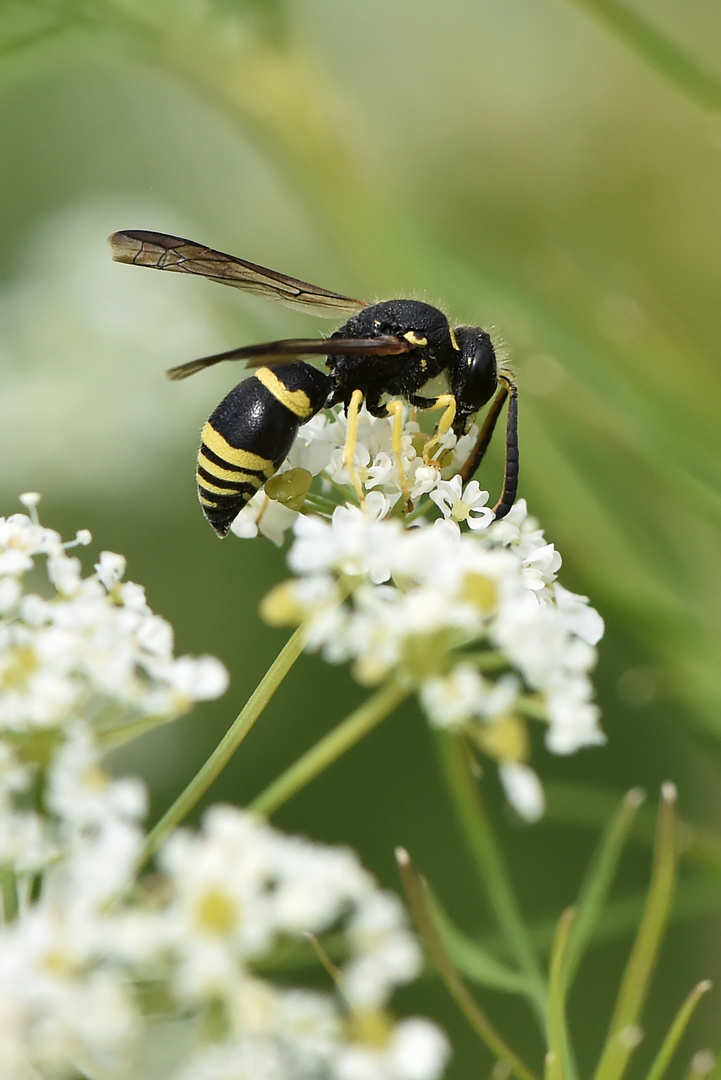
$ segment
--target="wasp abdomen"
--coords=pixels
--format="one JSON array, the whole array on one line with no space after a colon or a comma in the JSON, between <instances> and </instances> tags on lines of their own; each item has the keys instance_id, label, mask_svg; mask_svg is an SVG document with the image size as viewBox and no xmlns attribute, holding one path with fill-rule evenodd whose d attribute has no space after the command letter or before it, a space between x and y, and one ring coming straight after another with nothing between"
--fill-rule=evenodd
<instances>
[{"instance_id":1,"label":"wasp abdomen","mask_svg":"<svg viewBox=\"0 0 721 1080\"><path fill-rule=\"evenodd\" d=\"M318 412L325 404L331 385L330 377L302 361L275 368L264 367L235 387L220 403L203 428L197 466L198 495L206 517L220 537L224 537L237 514L276 471L285 459L301 425Z\"/></svg>"}]
</instances>

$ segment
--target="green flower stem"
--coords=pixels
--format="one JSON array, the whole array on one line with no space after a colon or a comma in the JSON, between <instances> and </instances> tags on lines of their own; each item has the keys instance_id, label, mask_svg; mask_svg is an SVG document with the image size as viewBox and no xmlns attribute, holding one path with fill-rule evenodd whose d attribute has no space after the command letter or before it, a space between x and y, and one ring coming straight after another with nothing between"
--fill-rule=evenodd
<instances>
[{"instance_id":1,"label":"green flower stem","mask_svg":"<svg viewBox=\"0 0 721 1080\"><path fill-rule=\"evenodd\" d=\"M581 888L576 907L577 916L572 929L566 953L565 970L566 984L571 985L581 959L591 940L598 922L601 917L610 886L621 854L637 812L644 798L643 792L634 788L624 799L607 827Z\"/></svg>"},{"instance_id":2,"label":"green flower stem","mask_svg":"<svg viewBox=\"0 0 721 1080\"><path fill-rule=\"evenodd\" d=\"M140 869L155 853L171 831L178 825L195 806L221 772L263 711L280 684L302 652L304 636L302 625L294 633L280 652L217 747L190 783L149 833L139 855L135 870Z\"/></svg>"},{"instance_id":3,"label":"green flower stem","mask_svg":"<svg viewBox=\"0 0 721 1080\"><path fill-rule=\"evenodd\" d=\"M595 832L602 828L617 809L619 795L614 791L588 785L554 782L546 785L546 816L549 820L589 829ZM718 875L721 870L721 834L680 819L677 824L679 844L683 850L686 863L691 862ZM656 827L654 811L649 807L641 807L631 831L631 837L649 847L653 845Z\"/></svg>"},{"instance_id":4,"label":"green flower stem","mask_svg":"<svg viewBox=\"0 0 721 1080\"><path fill-rule=\"evenodd\" d=\"M711 980L705 980L698 983L692 990L685 1000L675 1018L647 1075L646 1080L661 1080L696 1008L702 997L712 988Z\"/></svg>"},{"instance_id":5,"label":"green flower stem","mask_svg":"<svg viewBox=\"0 0 721 1080\"><path fill-rule=\"evenodd\" d=\"M665 784L662 789L662 796L658 819L655 855L648 897L637 935L625 970L605 1046L593 1080L619 1080L638 1041L635 1033L669 914L675 881L678 843L676 824L676 792L673 784Z\"/></svg>"},{"instance_id":6,"label":"green flower stem","mask_svg":"<svg viewBox=\"0 0 721 1080\"><path fill-rule=\"evenodd\" d=\"M545 1080L575 1080L575 1070L569 1042L566 1020L565 1000L567 987L566 972L566 954L577 914L573 908L569 908L560 916L552 948L550 966L548 1020L549 1048L546 1058Z\"/></svg>"},{"instance_id":7,"label":"green flower stem","mask_svg":"<svg viewBox=\"0 0 721 1080\"><path fill-rule=\"evenodd\" d=\"M139 738L148 732L175 720L176 715L157 715L149 717L145 717L125 723L119 723L117 727L101 730L98 735L99 741L104 751L109 752Z\"/></svg>"},{"instance_id":8,"label":"green flower stem","mask_svg":"<svg viewBox=\"0 0 721 1080\"><path fill-rule=\"evenodd\" d=\"M253 800L248 809L268 817L359 741L401 704L410 692L408 688L391 681L380 689L300 758Z\"/></svg>"},{"instance_id":9,"label":"green flower stem","mask_svg":"<svg viewBox=\"0 0 721 1080\"><path fill-rule=\"evenodd\" d=\"M534 1074L498 1034L486 1015L479 1007L463 982L445 950L430 913L426 884L412 864L406 851L398 848L396 855L400 873L409 908L419 934L429 955L439 972L450 994L477 1034L499 1060L505 1063L510 1071L520 1080L537 1080Z\"/></svg>"},{"instance_id":10,"label":"green flower stem","mask_svg":"<svg viewBox=\"0 0 721 1080\"><path fill-rule=\"evenodd\" d=\"M16 875L10 866L5 866L0 869L0 886L2 897L2 904L3 922L8 923L13 922L18 916L18 905L17 882Z\"/></svg>"},{"instance_id":11,"label":"green flower stem","mask_svg":"<svg viewBox=\"0 0 721 1080\"><path fill-rule=\"evenodd\" d=\"M617 0L576 0L606 24L613 33L684 93L702 107L717 110L721 109L721 82L699 66L697 62L642 17Z\"/></svg>"},{"instance_id":12,"label":"green flower stem","mask_svg":"<svg viewBox=\"0 0 721 1080\"><path fill-rule=\"evenodd\" d=\"M439 732L438 741L441 762L446 776L448 789L455 806L464 835L474 857L474 864L495 915L497 923L507 941L520 968L528 977L533 990L533 1000L539 1019L546 1025L546 989L532 941L521 912L500 852L492 832L474 779L471 773L467 755L460 739Z\"/></svg>"},{"instance_id":13,"label":"green flower stem","mask_svg":"<svg viewBox=\"0 0 721 1080\"><path fill-rule=\"evenodd\" d=\"M317 493L313 493L306 496L305 503L305 507L313 512L323 512L331 515L340 504Z\"/></svg>"}]
</instances>

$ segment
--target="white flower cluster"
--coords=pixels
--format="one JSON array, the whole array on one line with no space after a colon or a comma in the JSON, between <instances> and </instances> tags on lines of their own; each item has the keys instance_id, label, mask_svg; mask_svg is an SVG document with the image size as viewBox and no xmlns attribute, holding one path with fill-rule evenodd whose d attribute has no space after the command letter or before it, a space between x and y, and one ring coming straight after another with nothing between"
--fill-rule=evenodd
<instances>
[{"instance_id":1,"label":"white flower cluster","mask_svg":"<svg viewBox=\"0 0 721 1080\"><path fill-rule=\"evenodd\" d=\"M295 534L287 560L297 579L282 584L266 598L263 613L271 623L305 623L309 648L319 650L330 663L351 661L357 681L371 685L395 678L416 689L432 725L463 731L480 750L498 762L507 796L521 815L532 821L543 812L543 795L537 776L527 763L531 751L526 718L537 717L546 723L546 746L552 753L567 754L604 741L589 674L596 661L595 645L603 634L603 621L585 598L569 592L555 580L562 560L520 500L506 517L497 523L476 480L463 489L459 474L444 480L440 466L423 463L417 424L406 424L402 454L407 489L417 505L405 519L397 466L390 451L391 421L362 414L355 460L357 472L367 491L363 508L345 500L333 507L331 496L349 481L341 461L346 422L340 417L317 417L302 429L287 468L276 481L290 490L298 470L321 474L321 496L308 495L302 514L259 493L232 526L236 534L261 530L278 540L291 523ZM445 439L451 474L464 453L451 435Z\"/></svg>"},{"instance_id":2,"label":"white flower cluster","mask_svg":"<svg viewBox=\"0 0 721 1080\"><path fill-rule=\"evenodd\" d=\"M346 418L338 408L333 413L319 413L302 427L285 462L265 490L258 492L232 523L232 531L240 537L251 538L262 534L280 546L286 533L297 521L299 512L295 505L295 495L298 488L305 494L312 477L320 477L321 496L310 495L304 508L322 513L328 506L329 496L343 502L353 498L350 474L342 462L347 430ZM383 491L389 506L396 506L401 499L402 489L396 461L392 449L392 425L390 420L373 418L364 408L360 413L353 465L366 491ZM441 478L441 469L432 464L426 464L418 450L424 438L416 421L406 421L402 438L401 457L406 486L412 499L418 499L437 489L442 500L447 486ZM463 459L463 450L473 443L470 436L460 441L452 456L450 467ZM438 451L451 453L456 439L451 433L441 440ZM492 518L491 510L486 509L487 521Z\"/></svg>"},{"instance_id":3,"label":"white flower cluster","mask_svg":"<svg viewBox=\"0 0 721 1080\"><path fill-rule=\"evenodd\" d=\"M147 795L135 779L110 780L101 763L103 735L135 717L176 716L196 700L217 695L225 688L226 672L214 658L172 658L172 628L148 609L141 586L123 581L123 558L104 552L91 575L83 578L80 562L66 550L91 538L83 532L69 545L38 523L35 494L21 497L29 512L0 520L0 874L3 919L0 925L0 1078L6 1080L75 1080L79 1075L128 1080L142 1070L149 1031L165 1020L182 1029L181 1049L165 1075L182 1080L438 1080L448 1055L447 1038L432 1022L418 1018L396 1021L387 1008L394 989L418 975L422 957L395 895L381 891L349 850L327 848L281 834L239 810L219 806L207 813L201 833L177 832L158 855L159 872L132 884L143 850ZM289 959L316 984L320 957L327 989L279 978ZM319 942L328 933L328 951Z\"/></svg>"},{"instance_id":4,"label":"white flower cluster","mask_svg":"<svg viewBox=\"0 0 721 1080\"><path fill-rule=\"evenodd\" d=\"M39 524L36 509L37 497L31 494L22 498L31 513L0 518L0 729L20 735L57 728L82 717L104 732L141 717L174 718L187 710L193 702L218 697L227 687L227 672L214 656L174 658L172 626L149 609L142 586L122 580L126 561L119 555L103 551L92 575L83 576L80 560L68 553L68 548L90 542L90 534L82 530L71 544L64 544L58 533ZM47 575L42 586L38 580L39 563L43 564ZM25 588L30 579L37 591Z\"/></svg>"},{"instance_id":5,"label":"white flower cluster","mask_svg":"<svg viewBox=\"0 0 721 1080\"><path fill-rule=\"evenodd\" d=\"M111 781L102 769L94 736L86 725L76 725L47 770L46 814L39 828L53 857L38 895L17 879L16 911L8 908L8 862L5 866L5 923L0 929L0 1074L4 1080L67 1080L78 1075L130 1078L142 1064L142 1038L149 1022L184 1019L183 1050L170 1073L177 1080L309 1080L436 1080L449 1054L445 1036L433 1023L417 1018L396 1022L385 1008L392 991L418 974L422 959L414 937L406 929L398 898L380 890L350 851L324 847L283 835L233 807L217 807L207 813L201 833L178 832L160 854L160 870L129 899L117 899L133 873L143 837L140 824L146 809L145 789L135 780ZM290 949L315 962L305 935L332 932L338 965L338 992L275 984L267 975ZM16 789L20 781L6 772L1 786Z\"/></svg>"}]
</instances>

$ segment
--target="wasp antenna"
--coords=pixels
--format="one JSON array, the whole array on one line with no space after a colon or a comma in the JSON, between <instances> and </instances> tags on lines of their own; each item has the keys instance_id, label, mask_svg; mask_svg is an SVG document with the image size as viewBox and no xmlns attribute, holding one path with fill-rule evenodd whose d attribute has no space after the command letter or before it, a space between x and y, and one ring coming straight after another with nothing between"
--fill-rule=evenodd
<instances>
[{"instance_id":1,"label":"wasp antenna","mask_svg":"<svg viewBox=\"0 0 721 1080\"><path fill-rule=\"evenodd\" d=\"M508 398L508 406L506 428L506 445L503 487L500 498L493 509L497 520L506 516L512 507L516 497L518 488L519 466L518 431L518 396L517 387L513 379L504 371L502 376L499 380L505 387Z\"/></svg>"},{"instance_id":2,"label":"wasp antenna","mask_svg":"<svg viewBox=\"0 0 721 1080\"><path fill-rule=\"evenodd\" d=\"M468 457L459 472L463 479L464 484L469 481L480 466L495 430L496 425L509 392L508 386L505 380L499 380L499 390L491 405L480 430L475 443Z\"/></svg>"}]
</instances>

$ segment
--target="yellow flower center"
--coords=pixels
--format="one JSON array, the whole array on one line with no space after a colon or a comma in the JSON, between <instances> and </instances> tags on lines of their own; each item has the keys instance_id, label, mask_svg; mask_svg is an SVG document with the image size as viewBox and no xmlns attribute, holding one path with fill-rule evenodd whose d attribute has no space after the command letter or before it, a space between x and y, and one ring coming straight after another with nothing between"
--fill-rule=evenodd
<instances>
[{"instance_id":1,"label":"yellow flower center","mask_svg":"<svg viewBox=\"0 0 721 1080\"><path fill-rule=\"evenodd\" d=\"M467 519L471 508L463 499L460 499L455 502L451 508L451 518L454 522L459 523Z\"/></svg>"},{"instance_id":2,"label":"yellow flower center","mask_svg":"<svg viewBox=\"0 0 721 1080\"><path fill-rule=\"evenodd\" d=\"M350 1038L372 1048L381 1049L387 1046L393 1027L390 1017L379 1011L366 1011L364 1012L354 1012L348 1022L348 1033Z\"/></svg>"},{"instance_id":3,"label":"yellow flower center","mask_svg":"<svg viewBox=\"0 0 721 1080\"><path fill-rule=\"evenodd\" d=\"M200 925L203 930L222 936L229 936L235 928L237 921L237 904L221 891L211 889L202 896L197 906L197 914Z\"/></svg>"},{"instance_id":4,"label":"yellow flower center","mask_svg":"<svg viewBox=\"0 0 721 1080\"><path fill-rule=\"evenodd\" d=\"M485 614L491 614L498 606L498 592L496 583L493 579L481 574L472 572L466 575L463 582L462 595L477 607Z\"/></svg>"}]
</instances>

